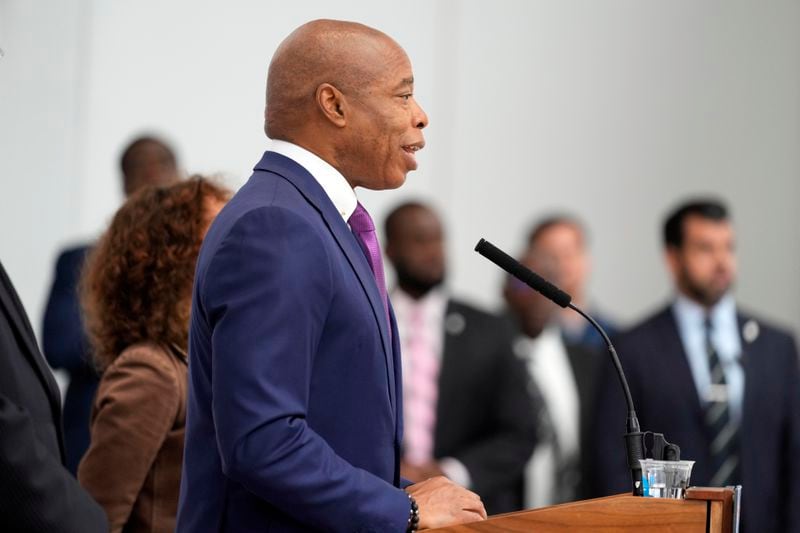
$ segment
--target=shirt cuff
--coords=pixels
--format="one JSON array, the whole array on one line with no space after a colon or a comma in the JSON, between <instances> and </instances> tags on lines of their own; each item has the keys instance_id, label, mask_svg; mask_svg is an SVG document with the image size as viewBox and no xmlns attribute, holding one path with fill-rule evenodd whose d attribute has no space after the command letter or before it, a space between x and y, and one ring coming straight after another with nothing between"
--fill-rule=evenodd
<instances>
[{"instance_id":1,"label":"shirt cuff","mask_svg":"<svg viewBox=\"0 0 800 533\"><path fill-rule=\"evenodd\" d=\"M447 478L453 482L467 489L471 489L471 477L465 465L457 459L450 457L444 457L438 461L439 466Z\"/></svg>"}]
</instances>

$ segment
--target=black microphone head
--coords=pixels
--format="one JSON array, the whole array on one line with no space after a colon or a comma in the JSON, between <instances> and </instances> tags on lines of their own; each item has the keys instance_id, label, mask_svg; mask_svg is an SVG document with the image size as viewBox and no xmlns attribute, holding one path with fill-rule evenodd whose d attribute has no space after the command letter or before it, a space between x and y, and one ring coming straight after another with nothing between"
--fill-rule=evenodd
<instances>
[{"instance_id":1,"label":"black microphone head","mask_svg":"<svg viewBox=\"0 0 800 533\"><path fill-rule=\"evenodd\" d=\"M475 250L498 266L546 297L561 307L567 307L571 301L571 296L546 280L534 272L524 266L488 241L482 238L475 246Z\"/></svg>"}]
</instances>

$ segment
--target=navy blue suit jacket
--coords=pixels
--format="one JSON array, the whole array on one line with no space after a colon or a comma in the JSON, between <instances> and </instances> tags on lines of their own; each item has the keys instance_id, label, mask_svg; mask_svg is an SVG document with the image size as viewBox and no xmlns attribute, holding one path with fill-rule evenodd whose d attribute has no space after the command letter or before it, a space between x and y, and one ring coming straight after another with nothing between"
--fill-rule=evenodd
<instances>
[{"instance_id":1,"label":"navy blue suit jacket","mask_svg":"<svg viewBox=\"0 0 800 533\"><path fill-rule=\"evenodd\" d=\"M352 232L316 180L302 167L278 153L266 152L252 176L216 218L205 239L197 264L190 333L189 395L185 454L177 528L178 532L201 531L405 531L410 506L407 495L398 487L402 413L400 358L393 315L388 323L369 264Z\"/></svg>"},{"instance_id":2,"label":"navy blue suit jacket","mask_svg":"<svg viewBox=\"0 0 800 533\"><path fill-rule=\"evenodd\" d=\"M745 386L740 436L742 476L742 527L746 533L793 532L800 531L800 374L797 349L792 336L759 322L759 334L751 343L742 338L742 362L745 374ZM712 471L704 414L671 308L667 307L614 341L627 377L642 429L664 433L667 440L681 446L681 458L696 461L692 473L691 484L702 486L710 482ZM626 409L618 381L609 362L599 386L600 390L594 422L595 454L591 461L594 471L593 479L601 494L625 492L631 489L630 474L626 467L623 439ZM751 318L739 315L740 329Z\"/></svg>"},{"instance_id":3,"label":"navy blue suit jacket","mask_svg":"<svg viewBox=\"0 0 800 533\"><path fill-rule=\"evenodd\" d=\"M70 378L63 409L64 438L67 468L74 474L82 457L88 448L90 440L90 417L92 404L99 381L99 375L91 359L89 344L82 321L77 290L82 269L91 246L85 245L63 251L58 258L52 287L48 299L43 321L42 350L51 367L66 370Z\"/></svg>"}]
</instances>

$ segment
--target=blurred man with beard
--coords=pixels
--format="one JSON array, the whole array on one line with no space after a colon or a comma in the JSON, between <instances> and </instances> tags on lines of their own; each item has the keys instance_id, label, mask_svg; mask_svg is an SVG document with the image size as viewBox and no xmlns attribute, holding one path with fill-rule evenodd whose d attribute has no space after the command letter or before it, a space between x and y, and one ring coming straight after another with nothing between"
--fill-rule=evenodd
<instances>
[{"instance_id":1,"label":"blurred man with beard","mask_svg":"<svg viewBox=\"0 0 800 533\"><path fill-rule=\"evenodd\" d=\"M681 446L681 458L695 460L691 481L693 485L720 486L743 485L742 522L744 532L800 532L800 407L800 378L796 345L793 337L738 309L731 290L736 274L733 228L724 205L716 201L702 199L683 204L668 217L664 229L665 259L677 292L671 304L621 336L616 342L643 430L663 432L668 440ZM630 491L630 482L621 435L624 431L624 400L610 364L600 385L595 422L595 480L602 493Z\"/></svg>"},{"instance_id":2,"label":"blurred man with beard","mask_svg":"<svg viewBox=\"0 0 800 533\"><path fill-rule=\"evenodd\" d=\"M530 394L523 363L513 355L510 334L501 319L452 298L444 287L446 266L442 225L434 210L420 203L405 203L391 212L385 222L387 257L397 273L397 286L391 294L397 319L402 353L405 427L402 460L402 475L414 482L442 474L480 494L489 513L493 514L518 510L522 505L522 472L537 440L535 401Z\"/></svg>"}]
</instances>

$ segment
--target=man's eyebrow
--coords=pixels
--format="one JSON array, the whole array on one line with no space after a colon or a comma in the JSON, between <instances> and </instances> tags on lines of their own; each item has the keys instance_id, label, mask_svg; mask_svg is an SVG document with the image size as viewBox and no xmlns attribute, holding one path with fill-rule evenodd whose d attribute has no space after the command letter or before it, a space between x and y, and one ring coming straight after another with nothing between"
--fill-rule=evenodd
<instances>
[{"instance_id":1,"label":"man's eyebrow","mask_svg":"<svg viewBox=\"0 0 800 533\"><path fill-rule=\"evenodd\" d=\"M404 78L396 87L396 89L400 89L406 86L413 86L414 82L414 80L413 76L408 78Z\"/></svg>"}]
</instances>

